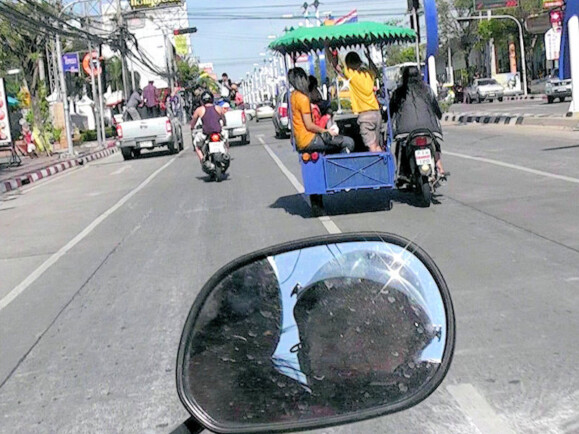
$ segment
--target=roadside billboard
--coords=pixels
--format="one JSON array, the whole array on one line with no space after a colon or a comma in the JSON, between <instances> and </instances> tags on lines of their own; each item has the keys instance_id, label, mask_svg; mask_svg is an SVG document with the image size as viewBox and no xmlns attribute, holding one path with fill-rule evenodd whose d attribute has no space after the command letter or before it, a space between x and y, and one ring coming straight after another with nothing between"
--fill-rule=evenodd
<instances>
[{"instance_id":1,"label":"roadside billboard","mask_svg":"<svg viewBox=\"0 0 579 434\"><path fill-rule=\"evenodd\" d=\"M5 92L4 79L0 77L0 146L4 145L5 146L10 144L12 140L11 136L9 115L8 112L8 102L7 97Z\"/></svg>"},{"instance_id":2,"label":"roadside billboard","mask_svg":"<svg viewBox=\"0 0 579 434\"><path fill-rule=\"evenodd\" d=\"M513 8L519 6L519 0L474 0L475 8L477 10L501 9L506 8Z\"/></svg>"},{"instance_id":3,"label":"roadside billboard","mask_svg":"<svg viewBox=\"0 0 579 434\"><path fill-rule=\"evenodd\" d=\"M130 7L134 10L147 9L154 9L170 7L180 7L184 5L184 0L129 0Z\"/></svg>"},{"instance_id":4,"label":"roadside billboard","mask_svg":"<svg viewBox=\"0 0 579 434\"><path fill-rule=\"evenodd\" d=\"M517 71L516 73L502 73L496 74L492 76L496 81L504 87L504 92L505 96L508 96L522 94L522 87L521 82L520 75Z\"/></svg>"}]
</instances>

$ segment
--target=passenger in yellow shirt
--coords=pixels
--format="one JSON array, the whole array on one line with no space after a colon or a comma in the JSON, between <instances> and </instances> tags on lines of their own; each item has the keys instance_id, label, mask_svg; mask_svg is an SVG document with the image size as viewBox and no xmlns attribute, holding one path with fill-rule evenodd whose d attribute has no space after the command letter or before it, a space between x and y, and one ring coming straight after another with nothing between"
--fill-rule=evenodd
<instances>
[{"instance_id":1,"label":"passenger in yellow shirt","mask_svg":"<svg viewBox=\"0 0 579 434\"><path fill-rule=\"evenodd\" d=\"M323 128L315 124L312 118L312 113L309 92L309 80L307 75L302 68L293 68L288 73L289 83L295 89L291 94L290 101L292 124L292 129L298 152L315 152L334 153L353 152L355 144L352 138L337 134L334 130Z\"/></svg>"},{"instance_id":2,"label":"passenger in yellow shirt","mask_svg":"<svg viewBox=\"0 0 579 434\"><path fill-rule=\"evenodd\" d=\"M339 64L337 55L334 55L330 50L326 50L326 58L329 58L337 72L345 77L349 82L350 93L353 113L358 114L358 122L360 129L360 133L366 147L372 152L378 152L382 151L382 137L381 133L382 123L382 117L379 104L374 91L375 81L378 74L378 70L367 51L368 66L364 65L359 55L355 52L351 52L346 55L345 62L345 67Z\"/></svg>"}]
</instances>

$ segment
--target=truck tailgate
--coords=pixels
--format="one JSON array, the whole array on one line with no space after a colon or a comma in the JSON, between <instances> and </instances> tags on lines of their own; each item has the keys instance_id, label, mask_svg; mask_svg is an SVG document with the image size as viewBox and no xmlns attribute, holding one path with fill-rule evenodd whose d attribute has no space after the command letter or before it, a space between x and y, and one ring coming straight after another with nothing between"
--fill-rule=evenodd
<instances>
[{"instance_id":1,"label":"truck tailgate","mask_svg":"<svg viewBox=\"0 0 579 434\"><path fill-rule=\"evenodd\" d=\"M168 133L167 128L168 117L158 117L160 118L155 118L122 122L120 125L122 129L122 141L138 141L146 139L152 139L166 137Z\"/></svg>"}]
</instances>

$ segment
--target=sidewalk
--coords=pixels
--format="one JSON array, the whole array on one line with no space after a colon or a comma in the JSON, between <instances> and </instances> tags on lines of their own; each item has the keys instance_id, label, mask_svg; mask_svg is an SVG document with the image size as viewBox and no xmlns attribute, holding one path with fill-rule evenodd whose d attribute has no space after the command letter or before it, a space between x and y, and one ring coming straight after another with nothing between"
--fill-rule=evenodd
<instances>
[{"instance_id":1,"label":"sidewalk","mask_svg":"<svg viewBox=\"0 0 579 434\"><path fill-rule=\"evenodd\" d=\"M444 123L459 124L472 123L494 125L516 126L525 125L531 125L570 130L576 131L579 130L579 121L576 117L546 116L527 114L529 115L519 114L495 113L493 114L481 112L461 113L450 112L443 114L441 121Z\"/></svg>"},{"instance_id":2,"label":"sidewalk","mask_svg":"<svg viewBox=\"0 0 579 434\"><path fill-rule=\"evenodd\" d=\"M10 167L3 163L6 158L1 158L0 171L0 194L7 192L63 171L70 168L82 165L87 162L106 157L117 151L114 140L108 140L105 148L100 148L97 142L88 142L74 148L78 155L73 158L69 158L63 153L56 153L49 157L44 155L37 158L21 157L22 161L22 165Z\"/></svg>"}]
</instances>

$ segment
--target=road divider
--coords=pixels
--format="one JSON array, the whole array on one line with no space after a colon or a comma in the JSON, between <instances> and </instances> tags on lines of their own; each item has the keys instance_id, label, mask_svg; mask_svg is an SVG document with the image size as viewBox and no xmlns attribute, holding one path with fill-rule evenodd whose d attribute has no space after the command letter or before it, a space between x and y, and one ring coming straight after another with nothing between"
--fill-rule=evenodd
<instances>
[{"instance_id":1,"label":"road divider","mask_svg":"<svg viewBox=\"0 0 579 434\"><path fill-rule=\"evenodd\" d=\"M484 125L518 126L523 125L530 125L547 127L570 130L579 130L579 121L575 118L553 117L534 115L510 114L466 113L444 113L441 120L443 124L465 124L474 123Z\"/></svg>"}]
</instances>

